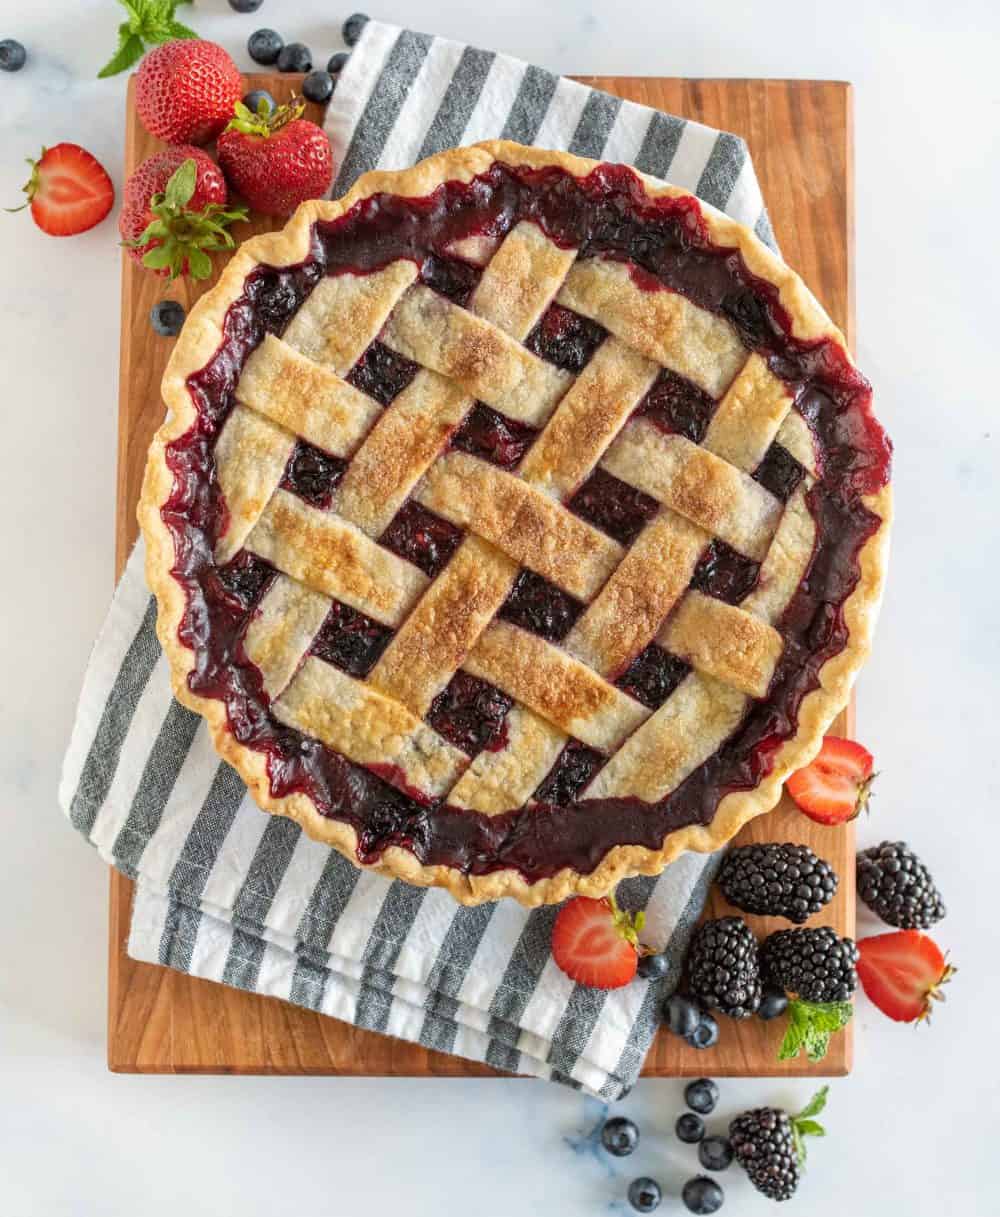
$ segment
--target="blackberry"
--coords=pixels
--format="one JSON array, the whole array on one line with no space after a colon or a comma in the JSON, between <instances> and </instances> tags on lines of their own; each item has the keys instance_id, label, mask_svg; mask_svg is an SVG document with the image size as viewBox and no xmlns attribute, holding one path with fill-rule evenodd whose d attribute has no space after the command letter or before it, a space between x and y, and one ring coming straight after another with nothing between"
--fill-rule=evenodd
<instances>
[{"instance_id":1,"label":"blackberry","mask_svg":"<svg viewBox=\"0 0 1000 1217\"><path fill-rule=\"evenodd\" d=\"M781 1201L791 1198L797 1188L805 1158L804 1137L811 1135L824 1135L823 1128L813 1119L824 1109L828 1088L824 1086L798 1115L791 1117L784 1110L768 1107L753 1109L735 1118L729 1125L729 1140L737 1161L742 1165L754 1187L771 1200Z\"/></svg>"},{"instance_id":2,"label":"blackberry","mask_svg":"<svg viewBox=\"0 0 1000 1217\"><path fill-rule=\"evenodd\" d=\"M857 857L857 884L859 896L869 908L887 924L903 929L927 929L945 916L946 909L929 870L905 842L884 842L859 853Z\"/></svg>"},{"instance_id":3,"label":"blackberry","mask_svg":"<svg viewBox=\"0 0 1000 1217\"><path fill-rule=\"evenodd\" d=\"M831 927L777 931L765 940L760 953L761 970L767 984L794 994L806 1002L847 1002L857 988L856 964L859 956L854 940L847 938L840 939Z\"/></svg>"},{"instance_id":4,"label":"blackberry","mask_svg":"<svg viewBox=\"0 0 1000 1217\"><path fill-rule=\"evenodd\" d=\"M832 868L805 845L787 844L755 844L732 849L726 857L718 877L719 886L729 903L747 913L782 917L796 924L803 924L810 915L818 912L831 900L837 889L838 879Z\"/></svg>"},{"instance_id":5,"label":"blackberry","mask_svg":"<svg viewBox=\"0 0 1000 1217\"><path fill-rule=\"evenodd\" d=\"M729 917L706 922L699 927L694 936L687 960L689 986L694 996L706 1007L715 1008L729 1017L739 1019L750 1017L759 1007L762 992L756 939L742 918Z\"/></svg>"}]
</instances>

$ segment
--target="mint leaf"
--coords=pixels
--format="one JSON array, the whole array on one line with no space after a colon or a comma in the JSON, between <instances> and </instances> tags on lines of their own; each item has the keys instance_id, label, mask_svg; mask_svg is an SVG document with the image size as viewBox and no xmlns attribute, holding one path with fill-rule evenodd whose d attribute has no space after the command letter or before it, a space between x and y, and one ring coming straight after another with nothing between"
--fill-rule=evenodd
<instances>
[{"instance_id":1,"label":"mint leaf","mask_svg":"<svg viewBox=\"0 0 1000 1217\"><path fill-rule=\"evenodd\" d=\"M826 1104L829 1087L824 1085L813 1097L803 1110L791 1118L792 1137L799 1165L804 1165L807 1155L806 1136L826 1136L825 1129L817 1122L810 1117L822 1111ZM849 1005L849 1003L830 1003L827 1005Z\"/></svg>"},{"instance_id":2,"label":"mint leaf","mask_svg":"<svg viewBox=\"0 0 1000 1217\"><path fill-rule=\"evenodd\" d=\"M802 1120L797 1122L797 1126L799 1133L803 1135L826 1136L825 1128L817 1122L812 1120Z\"/></svg>"},{"instance_id":3,"label":"mint leaf","mask_svg":"<svg viewBox=\"0 0 1000 1217\"><path fill-rule=\"evenodd\" d=\"M107 78L129 69L142 58L145 49L142 40L131 32L127 24L123 24L120 28L120 39L117 51L98 74L98 78Z\"/></svg>"},{"instance_id":4,"label":"mint leaf","mask_svg":"<svg viewBox=\"0 0 1000 1217\"><path fill-rule=\"evenodd\" d=\"M119 26L119 45L115 54L98 74L99 78L106 78L127 70L140 60L148 44L156 44L178 39L198 38L197 33L175 19L175 8L182 3L190 3L192 0L118 0L129 19Z\"/></svg>"},{"instance_id":5,"label":"mint leaf","mask_svg":"<svg viewBox=\"0 0 1000 1217\"><path fill-rule=\"evenodd\" d=\"M824 1058L828 1050L831 1035L847 1024L852 1016L854 1008L850 1002L834 1003L812 1003L793 999L788 1005L788 1026L778 1054L778 1060L795 1059L803 1049L811 1062L816 1063Z\"/></svg>"},{"instance_id":6,"label":"mint leaf","mask_svg":"<svg viewBox=\"0 0 1000 1217\"><path fill-rule=\"evenodd\" d=\"M821 1113L825 1108L829 1091L829 1086L823 1086L812 1098L808 1104L798 1113L797 1119L803 1120L811 1118Z\"/></svg>"}]
</instances>

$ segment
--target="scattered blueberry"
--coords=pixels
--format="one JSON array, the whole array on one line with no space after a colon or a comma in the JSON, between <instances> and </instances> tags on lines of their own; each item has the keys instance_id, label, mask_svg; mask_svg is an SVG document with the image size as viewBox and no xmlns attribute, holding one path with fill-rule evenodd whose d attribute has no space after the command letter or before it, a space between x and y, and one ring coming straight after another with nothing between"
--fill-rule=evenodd
<instances>
[{"instance_id":1,"label":"scattered blueberry","mask_svg":"<svg viewBox=\"0 0 1000 1217\"><path fill-rule=\"evenodd\" d=\"M150 310L150 319L154 330L159 336L170 337L176 336L180 331L185 320L185 310L176 300L160 300Z\"/></svg>"},{"instance_id":2,"label":"scattered blueberry","mask_svg":"<svg viewBox=\"0 0 1000 1217\"><path fill-rule=\"evenodd\" d=\"M321 104L327 102L334 92L334 79L328 72L320 70L309 72L302 84L302 92L307 100Z\"/></svg>"},{"instance_id":3,"label":"scattered blueberry","mask_svg":"<svg viewBox=\"0 0 1000 1217\"><path fill-rule=\"evenodd\" d=\"M701 1015L700 1020L693 1031L688 1035L684 1037L686 1041L690 1046L700 1050L711 1048L719 1041L719 1025L713 1016L706 1012Z\"/></svg>"},{"instance_id":4,"label":"scattered blueberry","mask_svg":"<svg viewBox=\"0 0 1000 1217\"><path fill-rule=\"evenodd\" d=\"M348 52L336 52L330 58L327 65L327 71L335 77L342 71L349 57Z\"/></svg>"},{"instance_id":5,"label":"scattered blueberry","mask_svg":"<svg viewBox=\"0 0 1000 1217\"><path fill-rule=\"evenodd\" d=\"M613 1117L604 1124L601 1133L601 1140L604 1147L609 1153L616 1157L624 1157L629 1155L637 1148L639 1141L639 1130L634 1121L625 1117Z\"/></svg>"},{"instance_id":6,"label":"scattered blueberry","mask_svg":"<svg viewBox=\"0 0 1000 1217\"><path fill-rule=\"evenodd\" d=\"M704 1217L715 1213L723 1206L724 1194L718 1183L705 1176L699 1176L686 1181L682 1191L682 1198L685 1206L691 1213Z\"/></svg>"},{"instance_id":7,"label":"scattered blueberry","mask_svg":"<svg viewBox=\"0 0 1000 1217\"><path fill-rule=\"evenodd\" d=\"M681 994L674 994L664 1003L663 1014L669 1030L676 1035L686 1038L694 1033L703 1016L701 1010L693 1001Z\"/></svg>"},{"instance_id":8,"label":"scattered blueberry","mask_svg":"<svg viewBox=\"0 0 1000 1217\"><path fill-rule=\"evenodd\" d=\"M701 1115L710 1114L716 1107L719 1097L719 1092L717 1084L708 1078L701 1078L689 1083L685 1089L685 1101L690 1109Z\"/></svg>"},{"instance_id":9,"label":"scattered blueberry","mask_svg":"<svg viewBox=\"0 0 1000 1217\"><path fill-rule=\"evenodd\" d=\"M678 1139L687 1144L694 1144L702 1140L705 1133L705 1124L700 1116L691 1112L687 1112L678 1117L675 1126L675 1131Z\"/></svg>"},{"instance_id":10,"label":"scattered blueberry","mask_svg":"<svg viewBox=\"0 0 1000 1217\"><path fill-rule=\"evenodd\" d=\"M251 34L248 40L247 48L250 56L256 63L263 65L270 65L275 63L284 45L282 37L273 29L263 28Z\"/></svg>"},{"instance_id":11,"label":"scattered blueberry","mask_svg":"<svg viewBox=\"0 0 1000 1217\"><path fill-rule=\"evenodd\" d=\"M13 39L5 39L0 42L0 71L15 72L21 69L26 61L26 50L21 43Z\"/></svg>"},{"instance_id":12,"label":"scattered blueberry","mask_svg":"<svg viewBox=\"0 0 1000 1217\"><path fill-rule=\"evenodd\" d=\"M312 69L312 53L305 44L298 42L285 44L280 50L277 57L277 66L279 71L285 73L309 73Z\"/></svg>"},{"instance_id":13,"label":"scattered blueberry","mask_svg":"<svg viewBox=\"0 0 1000 1217\"><path fill-rule=\"evenodd\" d=\"M641 957L638 963L637 971L639 976L649 981L661 979L669 973L671 964L666 954L649 954Z\"/></svg>"},{"instance_id":14,"label":"scattered blueberry","mask_svg":"<svg viewBox=\"0 0 1000 1217\"><path fill-rule=\"evenodd\" d=\"M230 7L236 12L244 14L252 13L258 10L261 6L263 0L229 0Z\"/></svg>"},{"instance_id":15,"label":"scattered blueberry","mask_svg":"<svg viewBox=\"0 0 1000 1217\"><path fill-rule=\"evenodd\" d=\"M757 1012L759 1018L766 1021L774 1019L784 1013L788 1005L788 997L783 991L766 991Z\"/></svg>"},{"instance_id":16,"label":"scattered blueberry","mask_svg":"<svg viewBox=\"0 0 1000 1217\"><path fill-rule=\"evenodd\" d=\"M702 1166L709 1170L720 1171L727 1169L733 1160L734 1152L731 1144L727 1137L720 1136L710 1136L701 1141L698 1150L699 1160Z\"/></svg>"},{"instance_id":17,"label":"scattered blueberry","mask_svg":"<svg viewBox=\"0 0 1000 1217\"><path fill-rule=\"evenodd\" d=\"M342 28L342 36L346 45L353 47L359 39L363 28L369 21L369 17L362 13L354 13L346 19Z\"/></svg>"},{"instance_id":18,"label":"scattered blueberry","mask_svg":"<svg viewBox=\"0 0 1000 1217\"><path fill-rule=\"evenodd\" d=\"M274 98L267 90L261 89L256 89L247 93L243 98L243 103L251 112L255 114L259 113L259 105L262 100L266 102L267 107L266 114L276 108L276 103Z\"/></svg>"},{"instance_id":19,"label":"scattered blueberry","mask_svg":"<svg viewBox=\"0 0 1000 1217\"><path fill-rule=\"evenodd\" d=\"M651 1213L660 1205L662 1197L660 1185L650 1177L641 1177L632 1181L628 1190L628 1199L633 1209L640 1213Z\"/></svg>"}]
</instances>

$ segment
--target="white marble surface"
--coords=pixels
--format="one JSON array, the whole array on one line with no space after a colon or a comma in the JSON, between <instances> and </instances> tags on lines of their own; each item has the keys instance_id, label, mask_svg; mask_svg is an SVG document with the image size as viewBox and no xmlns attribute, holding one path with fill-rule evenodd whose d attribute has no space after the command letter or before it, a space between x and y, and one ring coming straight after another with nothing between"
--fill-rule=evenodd
<instances>
[{"instance_id":1,"label":"white marble surface","mask_svg":"<svg viewBox=\"0 0 1000 1217\"><path fill-rule=\"evenodd\" d=\"M932 861L951 910L936 934L962 968L949 1002L928 1031L894 1026L859 999L857 1070L832 1086L827 1142L818 1144L798 1204L815 1216L997 1212L999 1104L992 1026L1000 997L996 916L1000 736L994 712L1000 665L996 350L998 154L997 9L991 0L843 0L834 8L792 0L695 4L493 0L384 0L378 16L499 48L565 72L846 78L856 83L859 360L878 388L880 414L895 438L898 515L892 573L876 653L861 682L858 723L883 772L863 842L905 835ZM614 1166L571 1141L597 1117L596 1105L555 1087L530 1082L116 1077L105 1072L106 872L61 820L55 801L56 774L89 645L103 615L112 575L119 270L113 223L66 242L41 236L25 216L0 217L0 325L3 377L0 645L7 696L0 700L0 784L5 830L0 871L0 1212L15 1217L307 1212L501 1215L621 1212L626 1179L651 1172L672 1196L661 1212L682 1212L677 1195L695 1160L670 1134L679 1106L679 1083L642 1083L623 1107L643 1124L644 1144L634 1159ZM95 81L121 16L109 0L0 0L0 36L18 36L29 48L30 66L0 80L0 202L13 204L25 175L21 158L63 138L84 143L106 164L120 187L123 80ZM184 17L247 65L245 36L264 23L311 44L319 60L340 46L338 26L347 11L319 0L267 0L256 16L234 16L224 0L202 0ZM723 1084L723 1116L754 1102L804 1100L807 1086L764 1081ZM730 1211L751 1217L768 1209L733 1168L724 1178Z\"/></svg>"}]
</instances>

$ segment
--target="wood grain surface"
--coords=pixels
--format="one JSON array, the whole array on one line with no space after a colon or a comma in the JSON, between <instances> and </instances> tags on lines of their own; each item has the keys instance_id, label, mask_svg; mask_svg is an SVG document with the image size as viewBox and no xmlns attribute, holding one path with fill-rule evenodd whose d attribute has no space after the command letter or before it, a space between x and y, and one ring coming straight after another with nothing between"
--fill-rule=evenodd
<instances>
[{"instance_id":1,"label":"wood grain surface","mask_svg":"<svg viewBox=\"0 0 1000 1217\"><path fill-rule=\"evenodd\" d=\"M491 1068L356 1028L313 1012L128 959L126 952L132 885L117 872L111 874L108 1062L113 1071L159 1073L255 1073L431 1076L491 1076ZM747 139L781 249L853 342L853 168L851 88L838 82L584 77L583 82L626 98L740 134ZM148 444L164 413L158 387L173 341L153 335L148 310L167 294L189 307L203 290L180 282L167 289L164 281L142 270L123 254L119 437L116 536L117 567L120 572L137 534L135 511ZM664 1031L658 1037L646 1061L644 1076L845 1074L851 1066L851 1028L835 1037L827 1059L817 1067L802 1059L778 1064L776 1054L782 1028L755 1020L741 1025L724 1019L719 1045L709 1053L697 1053ZM841 934L854 935L854 829L823 829L802 817L786 802L745 829L738 841L792 840L806 843L831 862L841 877L840 892L816 923L833 924ZM132 81L127 99L126 170L159 147L135 118ZM247 79L247 87L264 87L283 100L301 78L258 75ZM237 240L274 224L258 220L235 228ZM708 916L728 911L720 897L713 893ZM850 733L849 711L834 726L834 734ZM773 929L766 919L750 919L761 935Z\"/></svg>"}]
</instances>

